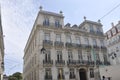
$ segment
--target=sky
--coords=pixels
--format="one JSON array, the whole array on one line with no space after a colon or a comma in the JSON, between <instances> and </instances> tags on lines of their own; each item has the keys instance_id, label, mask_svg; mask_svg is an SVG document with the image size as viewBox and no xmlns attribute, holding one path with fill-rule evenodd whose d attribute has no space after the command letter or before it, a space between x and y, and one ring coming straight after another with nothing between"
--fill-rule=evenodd
<instances>
[{"instance_id":1,"label":"sky","mask_svg":"<svg viewBox=\"0 0 120 80\"><path fill-rule=\"evenodd\" d=\"M102 17L105 15L119 4L120 4L119 0L0 0L1 8L2 19L3 33L5 37L4 36L5 54L5 69L4 74L10 75L16 72L23 72L23 61L24 49L28 38L31 30L35 21L37 15L39 10L39 7L42 6L43 8L43 10L59 13L59 11L62 11L64 16L65 16L64 20L64 24L69 23L67 22L71 23L71 25L77 24L78 25L83 21L83 17L86 16L87 20L97 21ZM100 20L103 25L103 28L104 32L105 32L111 28L111 23L117 24L120 19L120 8L119 6L115 9L109 14Z\"/></svg>"}]
</instances>

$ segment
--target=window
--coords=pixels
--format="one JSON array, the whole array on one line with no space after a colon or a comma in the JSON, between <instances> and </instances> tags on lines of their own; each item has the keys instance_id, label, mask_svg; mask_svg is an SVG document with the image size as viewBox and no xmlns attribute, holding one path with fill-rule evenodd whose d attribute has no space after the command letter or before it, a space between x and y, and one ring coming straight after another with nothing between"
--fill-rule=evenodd
<instances>
[{"instance_id":1,"label":"window","mask_svg":"<svg viewBox=\"0 0 120 80\"><path fill-rule=\"evenodd\" d=\"M49 18L45 18L43 22L43 26L49 26Z\"/></svg>"},{"instance_id":2,"label":"window","mask_svg":"<svg viewBox=\"0 0 120 80\"><path fill-rule=\"evenodd\" d=\"M72 68L70 69L70 73L69 77L70 79L74 79L75 78L74 69Z\"/></svg>"},{"instance_id":3,"label":"window","mask_svg":"<svg viewBox=\"0 0 120 80\"><path fill-rule=\"evenodd\" d=\"M56 34L56 41L62 42L61 41L61 35L60 34Z\"/></svg>"},{"instance_id":4,"label":"window","mask_svg":"<svg viewBox=\"0 0 120 80\"><path fill-rule=\"evenodd\" d=\"M101 40L100 41L101 46L104 46L104 42L105 41Z\"/></svg>"},{"instance_id":5,"label":"window","mask_svg":"<svg viewBox=\"0 0 120 80\"><path fill-rule=\"evenodd\" d=\"M107 61L107 56L108 55L104 54L104 63L107 63L108 59Z\"/></svg>"},{"instance_id":6,"label":"window","mask_svg":"<svg viewBox=\"0 0 120 80\"><path fill-rule=\"evenodd\" d=\"M85 44L89 45L89 41L88 38L85 38Z\"/></svg>"},{"instance_id":7,"label":"window","mask_svg":"<svg viewBox=\"0 0 120 80\"><path fill-rule=\"evenodd\" d=\"M51 72L51 68L46 68L45 71L45 77L46 79L50 79L51 75L52 75Z\"/></svg>"},{"instance_id":8,"label":"window","mask_svg":"<svg viewBox=\"0 0 120 80\"><path fill-rule=\"evenodd\" d=\"M97 51L95 51L96 55L96 61L100 61L99 54ZM96 54L96 52L97 52L97 53Z\"/></svg>"},{"instance_id":9,"label":"window","mask_svg":"<svg viewBox=\"0 0 120 80\"><path fill-rule=\"evenodd\" d=\"M100 28L98 27L97 26L97 31L98 33L101 32Z\"/></svg>"},{"instance_id":10,"label":"window","mask_svg":"<svg viewBox=\"0 0 120 80\"><path fill-rule=\"evenodd\" d=\"M69 61L73 60L73 58L72 51L70 50L68 50L68 59Z\"/></svg>"},{"instance_id":11,"label":"window","mask_svg":"<svg viewBox=\"0 0 120 80\"><path fill-rule=\"evenodd\" d=\"M92 61L91 54L90 52L87 52L88 61Z\"/></svg>"},{"instance_id":12,"label":"window","mask_svg":"<svg viewBox=\"0 0 120 80\"><path fill-rule=\"evenodd\" d=\"M96 46L97 46L97 42L96 39L93 39L93 45Z\"/></svg>"},{"instance_id":13,"label":"window","mask_svg":"<svg viewBox=\"0 0 120 80\"><path fill-rule=\"evenodd\" d=\"M76 43L79 44L80 44L80 38L78 37L76 37Z\"/></svg>"},{"instance_id":14,"label":"window","mask_svg":"<svg viewBox=\"0 0 120 80\"><path fill-rule=\"evenodd\" d=\"M83 60L82 53L82 51L80 50L78 50L78 58L81 62Z\"/></svg>"},{"instance_id":15,"label":"window","mask_svg":"<svg viewBox=\"0 0 120 80\"><path fill-rule=\"evenodd\" d=\"M90 71L90 78L94 78L94 69L91 68Z\"/></svg>"},{"instance_id":16,"label":"window","mask_svg":"<svg viewBox=\"0 0 120 80\"><path fill-rule=\"evenodd\" d=\"M50 50L47 50L45 56L45 61L50 61L51 59Z\"/></svg>"},{"instance_id":17,"label":"window","mask_svg":"<svg viewBox=\"0 0 120 80\"><path fill-rule=\"evenodd\" d=\"M45 40L50 40L50 34L49 33L45 33L44 38L45 36Z\"/></svg>"},{"instance_id":18,"label":"window","mask_svg":"<svg viewBox=\"0 0 120 80\"><path fill-rule=\"evenodd\" d=\"M93 25L92 24L88 25L90 26L90 32L94 32Z\"/></svg>"},{"instance_id":19,"label":"window","mask_svg":"<svg viewBox=\"0 0 120 80\"><path fill-rule=\"evenodd\" d=\"M57 51L57 59L58 61L62 61L62 51Z\"/></svg>"},{"instance_id":20,"label":"window","mask_svg":"<svg viewBox=\"0 0 120 80\"><path fill-rule=\"evenodd\" d=\"M55 27L60 27L60 23L59 20L56 20L55 23Z\"/></svg>"},{"instance_id":21,"label":"window","mask_svg":"<svg viewBox=\"0 0 120 80\"><path fill-rule=\"evenodd\" d=\"M69 35L66 36L67 41L65 42L71 43L71 36Z\"/></svg>"},{"instance_id":22,"label":"window","mask_svg":"<svg viewBox=\"0 0 120 80\"><path fill-rule=\"evenodd\" d=\"M64 69L60 68L58 70L58 79L64 79L63 70Z\"/></svg>"}]
</instances>

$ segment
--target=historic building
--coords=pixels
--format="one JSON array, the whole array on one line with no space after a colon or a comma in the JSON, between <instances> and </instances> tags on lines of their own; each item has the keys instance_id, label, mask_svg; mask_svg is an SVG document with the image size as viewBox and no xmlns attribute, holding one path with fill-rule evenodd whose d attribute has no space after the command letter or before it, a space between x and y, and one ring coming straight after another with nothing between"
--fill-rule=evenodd
<instances>
[{"instance_id":1,"label":"historic building","mask_svg":"<svg viewBox=\"0 0 120 80\"><path fill-rule=\"evenodd\" d=\"M4 68L4 43L3 36L4 38L3 33L2 27L1 14L1 9L0 11L0 80L3 80L3 76Z\"/></svg>"},{"instance_id":2,"label":"historic building","mask_svg":"<svg viewBox=\"0 0 120 80\"><path fill-rule=\"evenodd\" d=\"M120 64L120 20L115 26L112 22L112 28L106 32L106 37L107 47L109 55L109 58L112 65Z\"/></svg>"},{"instance_id":3,"label":"historic building","mask_svg":"<svg viewBox=\"0 0 120 80\"><path fill-rule=\"evenodd\" d=\"M79 25L80 26L76 25L71 26L68 22L65 26L64 23L64 17L62 11L59 12L61 13L55 13L42 10L42 7L41 7L36 19L29 37L25 48L24 51L24 58L23 78L25 80L96 80L96 78L99 78L99 69L100 65L109 65L109 63L107 59L107 50L105 42L105 37L103 33L102 25L99 20L96 22L88 20L87 21L85 16L84 21Z\"/></svg>"}]
</instances>

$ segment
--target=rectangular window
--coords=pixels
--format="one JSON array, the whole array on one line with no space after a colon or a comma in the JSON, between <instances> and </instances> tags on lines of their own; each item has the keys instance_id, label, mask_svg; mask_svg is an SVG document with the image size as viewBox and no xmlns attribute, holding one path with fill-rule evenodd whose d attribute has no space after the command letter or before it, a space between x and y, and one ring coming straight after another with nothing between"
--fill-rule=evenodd
<instances>
[{"instance_id":1,"label":"rectangular window","mask_svg":"<svg viewBox=\"0 0 120 80\"><path fill-rule=\"evenodd\" d=\"M45 41L46 40L50 40L50 33L45 33L44 36Z\"/></svg>"},{"instance_id":2,"label":"rectangular window","mask_svg":"<svg viewBox=\"0 0 120 80\"><path fill-rule=\"evenodd\" d=\"M85 40L85 44L89 45L89 41L88 38L84 38Z\"/></svg>"},{"instance_id":3,"label":"rectangular window","mask_svg":"<svg viewBox=\"0 0 120 80\"><path fill-rule=\"evenodd\" d=\"M96 39L93 39L93 45L96 46L97 46L97 42Z\"/></svg>"},{"instance_id":4,"label":"rectangular window","mask_svg":"<svg viewBox=\"0 0 120 80\"><path fill-rule=\"evenodd\" d=\"M72 41L71 40L71 36L69 35L67 35L66 38L67 41L65 42L71 43Z\"/></svg>"},{"instance_id":5,"label":"rectangular window","mask_svg":"<svg viewBox=\"0 0 120 80\"><path fill-rule=\"evenodd\" d=\"M56 34L56 41L62 42L61 41L61 35L60 34Z\"/></svg>"},{"instance_id":6,"label":"rectangular window","mask_svg":"<svg viewBox=\"0 0 120 80\"><path fill-rule=\"evenodd\" d=\"M47 50L45 56L45 61L50 61L51 60L51 56L50 52L51 54L50 50Z\"/></svg>"},{"instance_id":7,"label":"rectangular window","mask_svg":"<svg viewBox=\"0 0 120 80\"><path fill-rule=\"evenodd\" d=\"M74 79L75 78L74 69L72 68L70 69L70 73L69 77L70 79Z\"/></svg>"},{"instance_id":8,"label":"rectangular window","mask_svg":"<svg viewBox=\"0 0 120 80\"><path fill-rule=\"evenodd\" d=\"M57 51L57 59L58 61L62 61L62 51Z\"/></svg>"},{"instance_id":9,"label":"rectangular window","mask_svg":"<svg viewBox=\"0 0 120 80\"><path fill-rule=\"evenodd\" d=\"M70 50L68 50L68 59L69 61L73 60L73 58L72 51Z\"/></svg>"},{"instance_id":10,"label":"rectangular window","mask_svg":"<svg viewBox=\"0 0 120 80\"><path fill-rule=\"evenodd\" d=\"M104 42L105 41L101 40L100 41L101 46L104 46Z\"/></svg>"},{"instance_id":11,"label":"rectangular window","mask_svg":"<svg viewBox=\"0 0 120 80\"><path fill-rule=\"evenodd\" d=\"M59 20L56 20L55 23L55 27L60 27L60 23Z\"/></svg>"},{"instance_id":12,"label":"rectangular window","mask_svg":"<svg viewBox=\"0 0 120 80\"><path fill-rule=\"evenodd\" d=\"M80 44L80 38L78 37L76 37L76 43L79 44Z\"/></svg>"},{"instance_id":13,"label":"rectangular window","mask_svg":"<svg viewBox=\"0 0 120 80\"><path fill-rule=\"evenodd\" d=\"M83 60L82 53L82 51L80 50L78 50L78 58L81 62Z\"/></svg>"},{"instance_id":14,"label":"rectangular window","mask_svg":"<svg viewBox=\"0 0 120 80\"><path fill-rule=\"evenodd\" d=\"M50 79L52 76L51 68L46 68L45 71L45 79Z\"/></svg>"},{"instance_id":15,"label":"rectangular window","mask_svg":"<svg viewBox=\"0 0 120 80\"><path fill-rule=\"evenodd\" d=\"M90 71L90 78L94 78L94 69L91 68Z\"/></svg>"},{"instance_id":16,"label":"rectangular window","mask_svg":"<svg viewBox=\"0 0 120 80\"><path fill-rule=\"evenodd\" d=\"M90 26L90 32L94 32L93 25L92 24L88 25Z\"/></svg>"},{"instance_id":17,"label":"rectangular window","mask_svg":"<svg viewBox=\"0 0 120 80\"><path fill-rule=\"evenodd\" d=\"M91 53L89 52L87 52L88 61L92 61Z\"/></svg>"},{"instance_id":18,"label":"rectangular window","mask_svg":"<svg viewBox=\"0 0 120 80\"><path fill-rule=\"evenodd\" d=\"M45 18L43 22L43 26L49 26L49 18Z\"/></svg>"}]
</instances>

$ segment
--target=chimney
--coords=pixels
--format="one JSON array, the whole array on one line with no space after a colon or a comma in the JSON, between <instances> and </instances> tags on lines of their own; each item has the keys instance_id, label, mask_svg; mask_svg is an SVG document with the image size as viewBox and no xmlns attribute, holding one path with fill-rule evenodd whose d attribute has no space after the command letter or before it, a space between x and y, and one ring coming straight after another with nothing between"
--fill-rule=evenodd
<instances>
[{"instance_id":1,"label":"chimney","mask_svg":"<svg viewBox=\"0 0 120 80\"><path fill-rule=\"evenodd\" d=\"M40 12L42 10L42 6L40 6Z\"/></svg>"},{"instance_id":2,"label":"chimney","mask_svg":"<svg viewBox=\"0 0 120 80\"><path fill-rule=\"evenodd\" d=\"M59 12L62 16L63 12L62 11Z\"/></svg>"},{"instance_id":3,"label":"chimney","mask_svg":"<svg viewBox=\"0 0 120 80\"><path fill-rule=\"evenodd\" d=\"M84 20L86 20L86 16L84 16Z\"/></svg>"},{"instance_id":4,"label":"chimney","mask_svg":"<svg viewBox=\"0 0 120 80\"><path fill-rule=\"evenodd\" d=\"M102 21L99 19L98 22L99 23Z\"/></svg>"},{"instance_id":5,"label":"chimney","mask_svg":"<svg viewBox=\"0 0 120 80\"><path fill-rule=\"evenodd\" d=\"M111 23L112 27L114 27L114 23L113 22Z\"/></svg>"}]
</instances>

